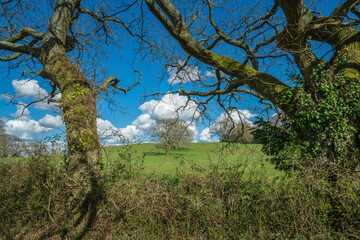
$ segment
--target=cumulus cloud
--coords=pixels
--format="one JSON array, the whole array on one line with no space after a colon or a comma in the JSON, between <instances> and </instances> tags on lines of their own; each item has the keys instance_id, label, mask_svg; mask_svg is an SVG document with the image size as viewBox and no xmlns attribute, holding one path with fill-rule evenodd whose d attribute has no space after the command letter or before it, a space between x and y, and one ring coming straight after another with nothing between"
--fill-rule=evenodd
<instances>
[{"instance_id":1,"label":"cumulus cloud","mask_svg":"<svg viewBox=\"0 0 360 240\"><path fill-rule=\"evenodd\" d=\"M13 98L13 96L9 94L0 94L0 100L5 99L7 101L11 101Z\"/></svg>"},{"instance_id":2,"label":"cumulus cloud","mask_svg":"<svg viewBox=\"0 0 360 240\"><path fill-rule=\"evenodd\" d=\"M20 102L20 104L16 105L17 111L13 114L11 114L11 116L19 120L29 120L30 118L30 112L28 108L25 108L25 104L24 104Z\"/></svg>"},{"instance_id":3,"label":"cumulus cloud","mask_svg":"<svg viewBox=\"0 0 360 240\"><path fill-rule=\"evenodd\" d=\"M198 133L198 129L196 124L192 122L187 122L188 128L193 134L194 135L194 139L197 137Z\"/></svg>"},{"instance_id":4,"label":"cumulus cloud","mask_svg":"<svg viewBox=\"0 0 360 240\"><path fill-rule=\"evenodd\" d=\"M136 140L136 136L140 136L144 134L144 132L140 129L133 125L129 125L124 128L118 128L113 125L110 121L101 119L102 118L97 118L97 126L101 141L107 145L113 145L118 144L124 141L125 140L129 140L131 141Z\"/></svg>"},{"instance_id":5,"label":"cumulus cloud","mask_svg":"<svg viewBox=\"0 0 360 240\"><path fill-rule=\"evenodd\" d=\"M25 98L32 98L32 100L38 100L44 98L49 95L45 89L39 86L38 81L33 79L18 80L16 79L12 81L12 86L14 87L15 93L15 97L20 99ZM57 106L53 103L48 103L46 99L42 101L37 102L33 105L36 109L45 110L55 110ZM8 96L10 95L2 94L1 98L10 99L12 99ZM61 96L61 94L56 94L58 95L55 95L54 99L59 99Z\"/></svg>"},{"instance_id":6,"label":"cumulus cloud","mask_svg":"<svg viewBox=\"0 0 360 240\"><path fill-rule=\"evenodd\" d=\"M56 110L59 108L55 105L57 104L53 102L48 102L47 99L39 102L36 102L34 105L35 108L41 110ZM54 96L53 100L57 100L61 98L61 94L58 94Z\"/></svg>"},{"instance_id":7,"label":"cumulus cloud","mask_svg":"<svg viewBox=\"0 0 360 240\"><path fill-rule=\"evenodd\" d=\"M27 119L18 119L14 120L10 120L5 123L5 129L7 133L14 135L24 140L33 140L35 139L37 134L51 130L51 128L47 128L40 125L38 121Z\"/></svg>"},{"instance_id":8,"label":"cumulus cloud","mask_svg":"<svg viewBox=\"0 0 360 240\"><path fill-rule=\"evenodd\" d=\"M208 127L204 129L203 129L200 134L199 139L201 141L205 142L209 142L213 141L212 136L210 130L210 128Z\"/></svg>"},{"instance_id":9,"label":"cumulus cloud","mask_svg":"<svg viewBox=\"0 0 360 240\"><path fill-rule=\"evenodd\" d=\"M61 116L60 115L56 116L53 116L49 114L46 114L43 118L39 120L39 124L44 127L49 128L61 128L65 127L65 125L63 121Z\"/></svg>"},{"instance_id":10,"label":"cumulus cloud","mask_svg":"<svg viewBox=\"0 0 360 240\"><path fill-rule=\"evenodd\" d=\"M6 121L5 124L5 129L7 133L14 135L24 140L33 140L37 138L37 134L53 130L53 128L59 128L63 127L63 123L60 116L55 117L48 114L43 118L37 121L31 119L30 112L28 108L24 108L24 105L17 105L17 110L14 114L10 114L17 119Z\"/></svg>"},{"instance_id":11,"label":"cumulus cloud","mask_svg":"<svg viewBox=\"0 0 360 240\"><path fill-rule=\"evenodd\" d=\"M155 122L155 120L151 118L151 115L146 113L138 116L132 123L132 124L141 129L146 130L150 129L150 128Z\"/></svg>"},{"instance_id":12,"label":"cumulus cloud","mask_svg":"<svg viewBox=\"0 0 360 240\"><path fill-rule=\"evenodd\" d=\"M168 67L167 72L169 75L168 83L171 84L176 84L181 82L185 83L191 81L196 81L200 79L201 78L210 78L215 77L215 73L212 71L206 71L203 75L197 66L190 66L188 65L184 66L185 62L180 60L179 60L177 65L176 67L170 66L172 67ZM181 69L180 71L178 70Z\"/></svg>"},{"instance_id":13,"label":"cumulus cloud","mask_svg":"<svg viewBox=\"0 0 360 240\"><path fill-rule=\"evenodd\" d=\"M132 125L129 125L124 128L117 128L113 126L110 122L104 122L104 120L98 120L98 127L108 136L113 135L114 132L119 133L125 137L130 139L136 136L143 136L156 122L158 120L177 118L184 121L188 124L189 130L193 132L196 137L198 134L197 125L191 121L201 118L200 117L200 113L197 109L197 104L188 100L187 97L181 96L178 94L166 94L159 100L150 100L139 106L139 109L143 112L132 123ZM112 138L107 137L107 142ZM113 138L111 141L116 142Z\"/></svg>"},{"instance_id":14,"label":"cumulus cloud","mask_svg":"<svg viewBox=\"0 0 360 240\"><path fill-rule=\"evenodd\" d=\"M131 125L129 125L124 128L119 128L121 135L127 139L132 139L136 136L140 136L144 134L144 132L136 127L137 126Z\"/></svg>"},{"instance_id":15,"label":"cumulus cloud","mask_svg":"<svg viewBox=\"0 0 360 240\"><path fill-rule=\"evenodd\" d=\"M178 118L186 122L201 118L200 117L200 113L197 109L197 104L191 101L187 102L188 98L184 96L180 96L179 94L165 94L161 100L151 100L142 104L139 108L144 114L148 114L152 120L158 120L174 118Z\"/></svg>"},{"instance_id":16,"label":"cumulus cloud","mask_svg":"<svg viewBox=\"0 0 360 240\"><path fill-rule=\"evenodd\" d=\"M229 113L230 114L224 113L220 114L220 115L216 120L217 123L221 122L227 119L229 119L229 115L234 123L236 124L243 123L249 124L251 127L253 124L251 120L250 122L250 118L256 117L256 114L252 114L249 110L234 110Z\"/></svg>"},{"instance_id":17,"label":"cumulus cloud","mask_svg":"<svg viewBox=\"0 0 360 240\"><path fill-rule=\"evenodd\" d=\"M110 121L101 119L102 118L97 118L97 126L98 132L101 138L105 138L109 137L114 136L114 134L118 132L118 128L115 127Z\"/></svg>"},{"instance_id":18,"label":"cumulus cloud","mask_svg":"<svg viewBox=\"0 0 360 240\"><path fill-rule=\"evenodd\" d=\"M16 79L12 81L12 85L14 88L15 92L18 97L28 97L32 96L41 98L47 95L47 94L46 90L40 87L37 80L32 79L18 80L16 80Z\"/></svg>"}]
</instances>

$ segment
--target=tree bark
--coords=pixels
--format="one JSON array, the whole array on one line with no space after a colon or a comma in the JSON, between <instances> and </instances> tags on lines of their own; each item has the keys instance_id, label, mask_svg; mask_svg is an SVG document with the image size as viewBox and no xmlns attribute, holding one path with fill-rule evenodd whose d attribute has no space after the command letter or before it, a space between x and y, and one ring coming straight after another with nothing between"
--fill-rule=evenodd
<instances>
[{"instance_id":1,"label":"tree bark","mask_svg":"<svg viewBox=\"0 0 360 240\"><path fill-rule=\"evenodd\" d=\"M42 71L42 75L57 83L61 91L60 107L66 127L67 139L69 155L69 160L67 168L72 187L72 191L70 195L68 214L73 214L73 225L75 226L83 222L82 228L85 229L90 226L95 216L97 206L102 197L103 189L103 183L101 171L101 156L99 138L97 132L96 120L97 112L95 94L90 84L78 68L64 55L60 54L59 56L46 63Z\"/></svg>"},{"instance_id":2,"label":"tree bark","mask_svg":"<svg viewBox=\"0 0 360 240\"><path fill-rule=\"evenodd\" d=\"M76 7L80 1L76 0L62 0L57 2L50 20L49 28L44 37L43 43L36 56L44 67L39 75L52 81L60 91L62 95L59 101L61 111L66 127L69 160L67 168L71 189L67 214L71 220L70 227L75 228L79 227L80 231L79 239L91 225L96 215L96 209L103 196L103 183L101 169L101 157L99 137L97 133L96 118L97 114L96 99L96 92L82 73L69 59L66 54L67 50L66 45L66 33L72 20L72 16Z\"/></svg>"}]
</instances>

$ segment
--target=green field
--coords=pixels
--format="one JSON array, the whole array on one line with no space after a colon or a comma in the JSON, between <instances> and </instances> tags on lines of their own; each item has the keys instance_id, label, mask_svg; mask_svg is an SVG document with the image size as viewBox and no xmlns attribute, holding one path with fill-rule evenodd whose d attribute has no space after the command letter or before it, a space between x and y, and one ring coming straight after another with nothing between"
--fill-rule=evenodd
<instances>
[{"instance_id":1,"label":"green field","mask_svg":"<svg viewBox=\"0 0 360 240\"><path fill-rule=\"evenodd\" d=\"M274 166L266 161L266 157L261 151L261 146L254 144L227 144L226 143L192 143L191 145L178 150L171 150L168 155L165 155L163 150L156 147L155 143L148 143L110 147L106 148L102 154L106 169L112 168L116 165L123 164L127 167L135 171L142 169L145 174L167 174L172 175L178 172L188 173L195 172L201 173L213 168L223 168L237 166L239 170L243 170L247 173L251 173L262 174L270 176L280 176L282 173L274 169Z\"/></svg>"}]
</instances>

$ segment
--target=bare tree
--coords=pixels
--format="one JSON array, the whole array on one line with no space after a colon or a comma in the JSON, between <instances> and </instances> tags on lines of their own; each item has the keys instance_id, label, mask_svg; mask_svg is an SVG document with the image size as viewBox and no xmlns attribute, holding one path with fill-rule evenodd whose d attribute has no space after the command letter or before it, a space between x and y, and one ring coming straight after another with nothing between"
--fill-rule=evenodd
<instances>
[{"instance_id":1,"label":"bare tree","mask_svg":"<svg viewBox=\"0 0 360 240\"><path fill-rule=\"evenodd\" d=\"M168 155L169 150L175 149L179 149L179 147L183 146L190 143L194 138L194 134L189 128L187 123L179 119L165 119L163 120L159 120L150 128L149 132L153 139L158 142L159 147L165 150L165 154Z\"/></svg>"},{"instance_id":2,"label":"bare tree","mask_svg":"<svg viewBox=\"0 0 360 240\"><path fill-rule=\"evenodd\" d=\"M237 123L232 120L233 119L227 118L215 124L213 128L213 133L217 136L219 137L220 142L239 143L252 143L253 141L252 130L248 123L244 122Z\"/></svg>"},{"instance_id":3,"label":"bare tree","mask_svg":"<svg viewBox=\"0 0 360 240\"><path fill-rule=\"evenodd\" d=\"M198 89L194 90L184 84L189 81L179 76L179 87L177 91L182 95L197 97L204 107L213 98L227 111L231 110L238 102L243 94L249 94L258 98L260 102L269 104L282 111L295 123L292 127L302 139L306 139L312 144L320 143L329 159L335 159L342 154L335 153L340 146L346 146L347 150L341 151L349 153L349 160L345 161L352 169L359 164L358 156L360 148L360 115L358 109L360 96L358 92L360 68L359 48L360 40L359 26L360 22L360 1L354 0L341 1L328 15L325 6L322 10L316 1L294 0L274 0L272 6L264 7L264 2L251 6L244 6L241 1L217 1L213 0L195 1L192 8L185 8L189 1L153 0L145 0L149 9L186 54L182 63L175 59L170 59L174 65L180 65L178 73L191 63L208 67L215 72L216 80L212 82L205 79L191 80ZM337 102L345 107L336 108L336 119L330 123L335 113L329 104L330 95L325 86L335 86L339 89L332 99L342 99ZM297 83L287 84L290 78L279 75L273 68L284 69L284 64L295 72ZM341 129L340 119L346 122L346 134L340 130L335 141L333 132L327 125L336 124ZM310 109L315 113L310 116L305 116ZM323 119L319 120L312 116L320 114ZM319 122L315 127L313 121ZM323 121L330 121L325 125ZM338 163L342 161L330 160Z\"/></svg>"},{"instance_id":4,"label":"bare tree","mask_svg":"<svg viewBox=\"0 0 360 240\"><path fill-rule=\"evenodd\" d=\"M82 57L88 53L87 49L92 47L89 43L93 38L103 46L110 42L114 36L113 26L117 24L130 34L134 36L128 24L120 19L120 14L137 5L137 1L122 2L112 7L106 2L101 2L74 0L41 1L37 2L25 0L8 0L0 3L0 45L1 55L0 60L9 63L8 68L15 69L20 66L31 68L22 74L32 73L41 77L44 83L49 83L52 89L49 95L39 100L55 101L59 107L66 126L69 159L68 170L70 181L74 183L69 199L68 217L73 219L69 222L76 226L82 226L89 227L96 214L96 207L102 197L103 185L100 163L101 159L100 146L96 123L97 112L96 105L98 95L110 88L125 94L140 82L141 72L137 82L126 89L117 85L121 81L115 77L110 77L101 83L92 81L85 74L78 63L78 56ZM53 98L57 93L61 93L61 98L57 100ZM45 17L46 21L42 21Z\"/></svg>"},{"instance_id":5,"label":"bare tree","mask_svg":"<svg viewBox=\"0 0 360 240\"><path fill-rule=\"evenodd\" d=\"M5 125L2 119L0 119L0 157L7 157L12 156L15 154L21 149L23 141L15 136L10 134L6 133L5 129Z\"/></svg>"}]
</instances>

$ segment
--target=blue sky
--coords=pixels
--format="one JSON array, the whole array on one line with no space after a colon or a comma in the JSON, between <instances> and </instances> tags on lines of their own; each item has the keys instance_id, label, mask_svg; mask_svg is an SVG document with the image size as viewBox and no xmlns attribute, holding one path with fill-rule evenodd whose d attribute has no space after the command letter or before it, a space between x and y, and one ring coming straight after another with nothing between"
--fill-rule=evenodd
<instances>
[{"instance_id":1,"label":"blue sky","mask_svg":"<svg viewBox=\"0 0 360 240\"><path fill-rule=\"evenodd\" d=\"M180 96L176 94L169 94L161 95L155 98L151 97L144 99L144 95L156 92L161 92L166 93L170 86L169 81L172 81L174 77L173 71L166 70L163 81L160 76L164 74L163 66L150 61L137 64L123 64L121 54L116 55L103 62L104 65L110 65L117 77L121 79L120 85L126 87L136 82L138 78L138 74L133 72L134 69L142 71L141 83L129 92L126 96L121 93L114 96L121 108L113 110L108 109L108 102L100 100L98 106L99 119L98 120L98 126L100 135L104 144L119 144L118 137L112 137L114 132L119 132L129 138L135 137L139 140L152 140L145 134L151 124L160 119L178 117L183 120L189 122L189 126L195 133L195 141L216 141L216 138L209 136L201 136L209 132L205 129L214 122L204 121L196 111L196 104L190 103L188 107L176 113L177 109L186 104L186 97ZM1 117L5 123L7 132L17 136L26 141L33 141L42 140L47 137L57 134L64 136L64 126L57 109L53 104L49 104L45 101L34 104L24 110L22 106L9 103L8 97L14 97L15 102L27 104L33 100L45 95L50 91L45 89L46 84L43 84L41 78L32 79L24 77L18 78L20 74L17 72L3 73L0 75L2 79L0 104L1 110ZM215 106L213 110L208 112L215 121L223 113ZM243 110L247 109L253 104L245 101ZM244 111L244 116L249 117L256 116L249 112ZM199 74L206 74L213 77L210 71ZM197 72L201 71L194 67L195 68L191 70ZM191 123L192 119L199 120ZM200 135L204 129L204 133ZM22 115L19 114L24 111Z\"/></svg>"},{"instance_id":2,"label":"blue sky","mask_svg":"<svg viewBox=\"0 0 360 240\"><path fill-rule=\"evenodd\" d=\"M208 114L213 121L207 121L195 111L197 106L195 103L191 103L184 109L174 112L186 103L186 98L175 94L168 94L162 95L157 98L151 97L144 99L144 95L160 92L165 93L178 87L174 74L176 69L166 68L157 61L152 61L148 58L142 58L133 51L137 47L129 35L123 34L121 40L117 46L104 47L106 58L101 58L98 63L100 67L106 69L109 76L119 77L121 87L128 87L137 81L138 75L132 71L137 70L142 72L141 83L125 96L121 94L114 95L112 99L116 101L121 108L109 109L106 101L100 100L98 106L99 117L98 122L98 128L103 144L118 144L120 139L110 136L114 132L118 132L129 138L135 137L140 140L151 140L147 137L146 132L154 121L166 118L178 117L189 123L189 127L195 132L195 141L217 141L214 137L209 134L209 127L225 117L223 112L214 102L209 108ZM18 68L8 72L7 63L0 62L0 77L1 81L0 90L0 117L5 123L7 132L15 135L27 141L43 140L44 138L58 134L64 135L64 126L55 106L49 105L44 102L33 104L24 111L22 117L18 113L23 111L22 105L9 104L9 96L13 97L16 102L26 104L44 95L50 91L47 82L40 78L24 77L19 77L26 68ZM264 109L264 106L260 107L257 100L245 95L241 101L235 105L240 111L240 115L233 112L233 116L236 121L243 120L247 121L254 120L254 116L264 116L267 112L262 112L257 109ZM214 72L210 69L201 68L195 66L186 68L191 79L199 76L211 82L214 77ZM289 71L281 64L277 66L273 66L265 71L282 78ZM328 9L332 9L331 5L338 1L318 1L328 4ZM162 27L155 21L158 30L161 31ZM199 122L190 122L195 117ZM265 5L273 1L263 1ZM168 44L173 48L177 45ZM243 1L245 6L249 1ZM186 58L180 58L179 63ZM270 115L274 113L270 111Z\"/></svg>"}]
</instances>

